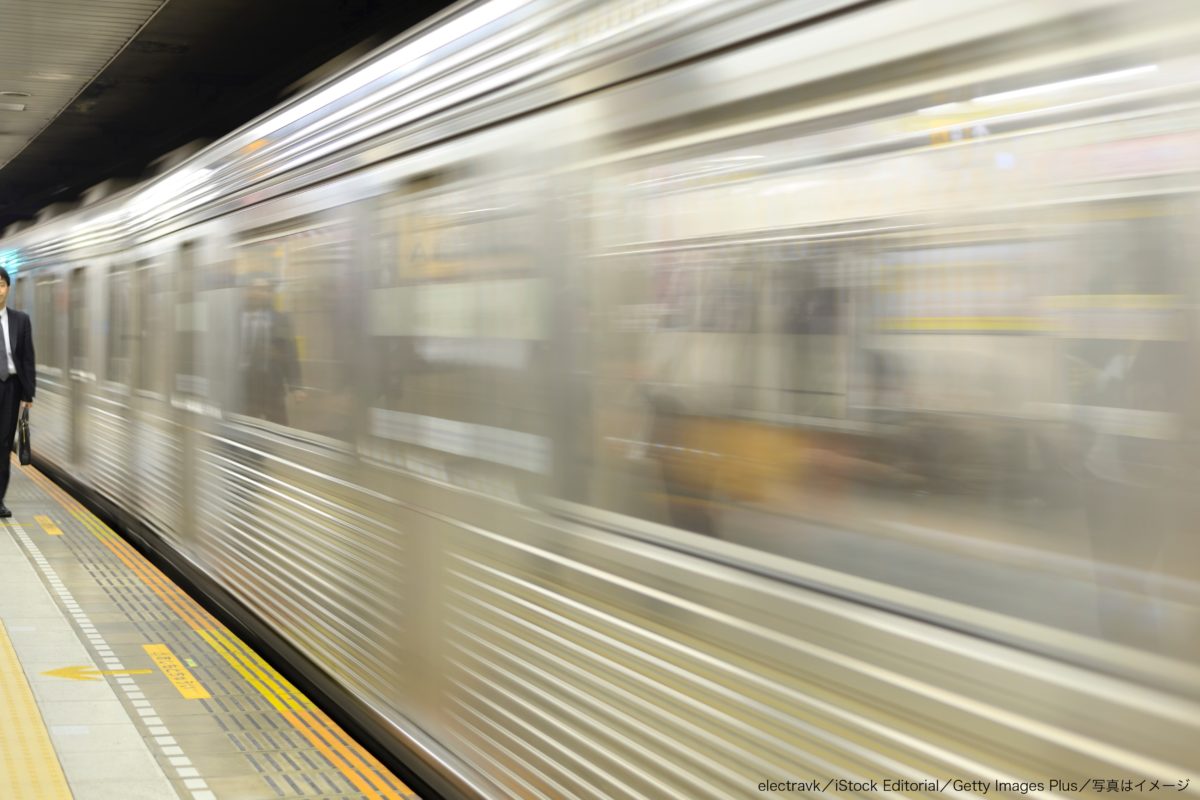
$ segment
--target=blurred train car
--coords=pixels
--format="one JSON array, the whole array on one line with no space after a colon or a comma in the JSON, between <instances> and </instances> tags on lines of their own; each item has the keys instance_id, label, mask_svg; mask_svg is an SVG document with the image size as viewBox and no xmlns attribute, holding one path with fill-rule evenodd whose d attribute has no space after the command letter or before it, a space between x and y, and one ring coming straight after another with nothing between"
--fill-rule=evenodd
<instances>
[{"instance_id":1,"label":"blurred train car","mask_svg":"<svg viewBox=\"0 0 1200 800\"><path fill-rule=\"evenodd\" d=\"M760 783L788 779L1023 781L988 793L1075 796L1097 781L1168 781L1188 795L1200 732L1200 480L1196 255L1200 149L1200 9L1185 1L495 0L461 3L323 84L140 185L6 231L0 258L17 277L13 305L32 310L40 372L33 428L38 459L112 506L156 548L238 599L437 787L455 795L494 798L760 797Z\"/></svg>"}]
</instances>

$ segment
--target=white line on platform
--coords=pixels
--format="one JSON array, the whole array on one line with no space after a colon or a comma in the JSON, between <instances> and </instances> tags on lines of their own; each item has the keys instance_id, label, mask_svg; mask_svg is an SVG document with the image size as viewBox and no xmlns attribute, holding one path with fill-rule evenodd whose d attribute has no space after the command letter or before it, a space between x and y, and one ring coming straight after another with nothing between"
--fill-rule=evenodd
<instances>
[{"instance_id":1,"label":"white line on platform","mask_svg":"<svg viewBox=\"0 0 1200 800\"><path fill-rule=\"evenodd\" d=\"M77 625L86 636L96 655L111 670L119 670L124 668L104 639L80 607L35 543L18 523L9 522L8 526L22 543L49 584L52 591L59 601L70 613ZM169 731L153 708L151 703L143 699L144 695L139 693L135 710L140 718L136 721L145 727L175 768L178 778L185 779L185 786L193 792L193 798L213 797L212 793L207 791L207 784L188 759L184 758L185 764L174 763L184 754L170 735ZM136 690L136 682L129 676L116 677L117 682L128 693ZM164 745L161 740L165 738L170 739L172 745Z\"/></svg>"}]
</instances>

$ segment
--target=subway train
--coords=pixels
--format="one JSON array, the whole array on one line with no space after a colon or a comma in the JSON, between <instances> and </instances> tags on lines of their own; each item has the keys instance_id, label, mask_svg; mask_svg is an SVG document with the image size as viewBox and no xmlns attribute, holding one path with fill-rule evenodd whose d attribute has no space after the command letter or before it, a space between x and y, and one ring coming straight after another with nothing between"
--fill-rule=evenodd
<instances>
[{"instance_id":1,"label":"subway train","mask_svg":"<svg viewBox=\"0 0 1200 800\"><path fill-rule=\"evenodd\" d=\"M31 311L39 371L32 426L36 462L106 504L150 547L231 597L431 786L449 796L479 798L712 798L871 793L1065 797L1158 783L1192 797L1200 730L1200 283L1200 10L1192 2L1100 0L495 0L457 4L330 79L128 188L97 191L4 231L0 261L14 276L13 306Z\"/></svg>"}]
</instances>

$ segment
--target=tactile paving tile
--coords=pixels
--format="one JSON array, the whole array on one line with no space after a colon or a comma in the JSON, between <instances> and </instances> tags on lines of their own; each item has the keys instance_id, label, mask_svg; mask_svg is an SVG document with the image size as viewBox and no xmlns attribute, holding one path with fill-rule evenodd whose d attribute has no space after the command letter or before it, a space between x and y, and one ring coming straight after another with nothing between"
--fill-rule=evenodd
<instances>
[{"instance_id":1,"label":"tactile paving tile","mask_svg":"<svg viewBox=\"0 0 1200 800\"><path fill-rule=\"evenodd\" d=\"M0 796L8 800L71 800L72 795L31 689L25 677L21 664L4 628L0 621Z\"/></svg>"}]
</instances>

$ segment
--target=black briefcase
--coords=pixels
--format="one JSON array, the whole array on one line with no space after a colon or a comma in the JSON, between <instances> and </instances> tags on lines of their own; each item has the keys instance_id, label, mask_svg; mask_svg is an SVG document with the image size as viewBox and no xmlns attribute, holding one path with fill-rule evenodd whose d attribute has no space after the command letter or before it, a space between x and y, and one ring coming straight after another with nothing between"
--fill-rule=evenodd
<instances>
[{"instance_id":1,"label":"black briefcase","mask_svg":"<svg viewBox=\"0 0 1200 800\"><path fill-rule=\"evenodd\" d=\"M29 422L29 411L28 407L23 407L20 412L18 424L18 431L17 452L20 465L29 465L31 462L31 452Z\"/></svg>"}]
</instances>

